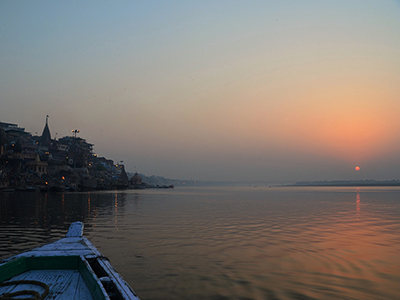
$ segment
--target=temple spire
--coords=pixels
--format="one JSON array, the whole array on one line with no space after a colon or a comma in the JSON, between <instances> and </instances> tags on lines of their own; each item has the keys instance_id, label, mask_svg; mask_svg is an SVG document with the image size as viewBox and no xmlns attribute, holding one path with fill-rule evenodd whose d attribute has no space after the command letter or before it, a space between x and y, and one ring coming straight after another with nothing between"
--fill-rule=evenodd
<instances>
[{"instance_id":1,"label":"temple spire","mask_svg":"<svg viewBox=\"0 0 400 300\"><path fill-rule=\"evenodd\" d=\"M46 117L46 123L44 128L43 131L42 135L40 139L40 144L44 146L50 146L51 144L51 136L48 124L48 120L49 116L47 114Z\"/></svg>"}]
</instances>

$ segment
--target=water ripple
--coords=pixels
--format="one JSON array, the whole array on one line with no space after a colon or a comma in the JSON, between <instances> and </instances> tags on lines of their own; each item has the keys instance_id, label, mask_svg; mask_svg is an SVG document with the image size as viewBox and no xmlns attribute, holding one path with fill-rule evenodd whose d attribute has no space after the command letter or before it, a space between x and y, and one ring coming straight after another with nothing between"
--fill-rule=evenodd
<instances>
[{"instance_id":1,"label":"water ripple","mask_svg":"<svg viewBox=\"0 0 400 300\"><path fill-rule=\"evenodd\" d=\"M273 189L233 188L189 188L160 191L156 190L69 194L44 197L38 196L34 199L0 199L0 257L8 256L63 236L69 223L78 220L85 222L85 235L106 255L132 286L142 299L282 299L395 299L400 297L400 259L400 216L399 189L365 189L339 188L295 189L287 188Z\"/></svg>"}]
</instances>

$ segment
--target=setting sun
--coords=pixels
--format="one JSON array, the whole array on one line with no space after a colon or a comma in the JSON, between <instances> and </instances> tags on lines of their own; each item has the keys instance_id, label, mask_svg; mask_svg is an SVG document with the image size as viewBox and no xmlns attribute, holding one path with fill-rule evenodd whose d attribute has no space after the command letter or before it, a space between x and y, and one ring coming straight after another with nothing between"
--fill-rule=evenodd
<instances>
[{"instance_id":1,"label":"setting sun","mask_svg":"<svg viewBox=\"0 0 400 300\"><path fill-rule=\"evenodd\" d=\"M357 165L355 168L356 171L359 171L360 169L359 165L358 167Z\"/></svg>"}]
</instances>

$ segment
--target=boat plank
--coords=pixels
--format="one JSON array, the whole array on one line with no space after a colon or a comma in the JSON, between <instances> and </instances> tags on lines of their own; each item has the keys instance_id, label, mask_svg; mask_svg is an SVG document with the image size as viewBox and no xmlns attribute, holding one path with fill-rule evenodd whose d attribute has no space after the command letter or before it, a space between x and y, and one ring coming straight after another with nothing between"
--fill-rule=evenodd
<instances>
[{"instance_id":1,"label":"boat plank","mask_svg":"<svg viewBox=\"0 0 400 300\"><path fill-rule=\"evenodd\" d=\"M43 252L45 251L40 251L34 252L34 251L27 253L23 253L16 256L13 258L28 257L36 257L57 256L81 256L88 257L95 256L92 251L86 250L88 251L72 250L55 250L53 251L49 251ZM10 260L6 260L4 261L8 261Z\"/></svg>"},{"instance_id":2,"label":"boat plank","mask_svg":"<svg viewBox=\"0 0 400 300\"><path fill-rule=\"evenodd\" d=\"M81 237L83 236L83 232L84 226L82 222L75 222L71 224L68 231L66 235L66 237Z\"/></svg>"},{"instance_id":3,"label":"boat plank","mask_svg":"<svg viewBox=\"0 0 400 300\"><path fill-rule=\"evenodd\" d=\"M6 285L8 286L4 286L0 287L0 295L4 295L3 294L16 292L25 289L27 289L27 285ZM25 280L29 280L26 278L30 275L26 273L24 273L17 276L16 276L11 280L8 281ZM30 285L29 289L32 290L34 290L38 292L44 292L42 291L44 290L39 287L32 287L32 285Z\"/></svg>"},{"instance_id":4,"label":"boat plank","mask_svg":"<svg viewBox=\"0 0 400 300\"><path fill-rule=\"evenodd\" d=\"M90 300L94 299L90 291L79 272L76 271L73 276L71 276L70 280L64 284L63 288L64 292L62 294L56 293L49 293L50 298L45 299L64 300L70 299L73 300ZM63 282L60 283L63 284Z\"/></svg>"},{"instance_id":5,"label":"boat plank","mask_svg":"<svg viewBox=\"0 0 400 300\"><path fill-rule=\"evenodd\" d=\"M26 257L49 256L83 256L87 257L102 256L102 254L91 244L89 240L84 237L79 238L63 238L51 244L48 244L34 249L28 252L22 253L4 261L21 257Z\"/></svg>"},{"instance_id":6,"label":"boat plank","mask_svg":"<svg viewBox=\"0 0 400 300\"><path fill-rule=\"evenodd\" d=\"M42 282L49 286L49 293L45 300L57 300L72 299L93 300L91 293L78 270L35 270L26 272L17 276L13 277L11 281L26 280L32 280ZM12 286L8 286L0 288L0 294L20 291L25 290L31 290L39 292L41 295L45 290L40 286L29 284L19 284Z\"/></svg>"},{"instance_id":7,"label":"boat plank","mask_svg":"<svg viewBox=\"0 0 400 300\"><path fill-rule=\"evenodd\" d=\"M88 247L87 243L87 239L83 237L79 238L63 238L58 241L54 242L55 243L45 245L38 248L33 249L32 251L48 251L61 250L59 249L66 250L90 250L94 251L96 249L93 247Z\"/></svg>"},{"instance_id":8,"label":"boat plank","mask_svg":"<svg viewBox=\"0 0 400 300\"><path fill-rule=\"evenodd\" d=\"M104 271L105 269L109 275L109 277L114 283L120 287L120 291L126 299L139 300L139 299L136 294L131 288L125 281L122 277L115 269L110 263L109 261L103 258L104 259L100 258L98 260L99 264L103 267ZM132 293L134 296L134 298L132 298Z\"/></svg>"}]
</instances>

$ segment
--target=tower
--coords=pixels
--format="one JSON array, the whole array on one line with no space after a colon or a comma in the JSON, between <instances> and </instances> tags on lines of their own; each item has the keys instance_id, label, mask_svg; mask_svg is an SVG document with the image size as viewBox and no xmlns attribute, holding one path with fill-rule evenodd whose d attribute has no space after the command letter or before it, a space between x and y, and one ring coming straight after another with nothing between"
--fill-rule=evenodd
<instances>
[{"instance_id":1,"label":"tower","mask_svg":"<svg viewBox=\"0 0 400 300\"><path fill-rule=\"evenodd\" d=\"M49 116L47 114L46 119L46 123L44 128L43 131L42 135L40 139L40 145L50 147L51 145L51 136L48 124L48 120Z\"/></svg>"}]
</instances>

